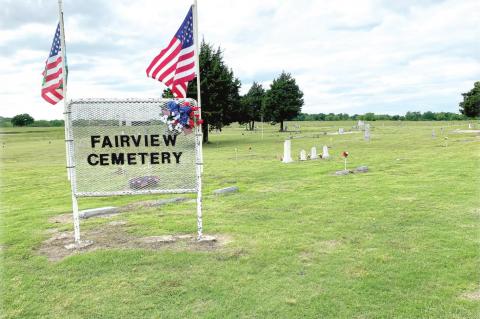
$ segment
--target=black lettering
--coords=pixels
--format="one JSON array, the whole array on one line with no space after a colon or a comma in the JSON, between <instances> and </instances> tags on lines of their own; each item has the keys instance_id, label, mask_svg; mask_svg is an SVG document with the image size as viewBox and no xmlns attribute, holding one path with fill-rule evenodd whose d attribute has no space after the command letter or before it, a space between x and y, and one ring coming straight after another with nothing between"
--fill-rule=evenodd
<instances>
[{"instance_id":1,"label":"black lettering","mask_svg":"<svg viewBox=\"0 0 480 319\"><path fill-rule=\"evenodd\" d=\"M95 144L100 143L100 135L94 135L96 136L91 136L91 147L94 148L95 148Z\"/></svg>"},{"instance_id":2,"label":"black lettering","mask_svg":"<svg viewBox=\"0 0 480 319\"><path fill-rule=\"evenodd\" d=\"M101 154L99 155L100 159L100 165L103 166L107 166L109 165L108 160L108 154Z\"/></svg>"},{"instance_id":3,"label":"black lettering","mask_svg":"<svg viewBox=\"0 0 480 319\"><path fill-rule=\"evenodd\" d=\"M176 160L176 163L179 164L180 160L180 158L183 152L177 152L179 153L175 152L172 152L172 153L174 156Z\"/></svg>"},{"instance_id":4,"label":"black lettering","mask_svg":"<svg viewBox=\"0 0 480 319\"><path fill-rule=\"evenodd\" d=\"M114 136L115 142L115 147L119 147L119 138L118 140L119 136L117 135Z\"/></svg>"},{"instance_id":5,"label":"black lettering","mask_svg":"<svg viewBox=\"0 0 480 319\"><path fill-rule=\"evenodd\" d=\"M162 164L166 163L165 162L165 161L169 161L167 162L170 163L170 153L168 152L163 152L161 153L162 155Z\"/></svg>"},{"instance_id":6,"label":"black lettering","mask_svg":"<svg viewBox=\"0 0 480 319\"><path fill-rule=\"evenodd\" d=\"M111 148L112 147L113 147L111 142L108 136L104 136L102 146L102 148L105 148L107 146Z\"/></svg>"},{"instance_id":7,"label":"black lettering","mask_svg":"<svg viewBox=\"0 0 480 319\"><path fill-rule=\"evenodd\" d=\"M121 143L121 147L124 147L124 143L125 145L126 143L127 147L131 147L130 146L129 136L128 135L121 135L120 138Z\"/></svg>"},{"instance_id":8,"label":"black lettering","mask_svg":"<svg viewBox=\"0 0 480 319\"><path fill-rule=\"evenodd\" d=\"M142 152L137 154L141 156L141 160L142 164L145 164L145 156L148 156L148 153Z\"/></svg>"},{"instance_id":9,"label":"black lettering","mask_svg":"<svg viewBox=\"0 0 480 319\"><path fill-rule=\"evenodd\" d=\"M150 153L150 162L152 165L155 164L159 164L159 153L157 152L154 152Z\"/></svg>"},{"instance_id":10,"label":"black lettering","mask_svg":"<svg viewBox=\"0 0 480 319\"><path fill-rule=\"evenodd\" d=\"M136 153L127 153L128 165L134 165L138 164L136 162Z\"/></svg>"},{"instance_id":11,"label":"black lettering","mask_svg":"<svg viewBox=\"0 0 480 319\"><path fill-rule=\"evenodd\" d=\"M160 146L159 139L159 135L155 134L154 134L150 136L150 143L152 147L156 147Z\"/></svg>"},{"instance_id":12,"label":"black lettering","mask_svg":"<svg viewBox=\"0 0 480 319\"><path fill-rule=\"evenodd\" d=\"M144 135L145 146L148 147L149 146L148 139L148 135Z\"/></svg>"},{"instance_id":13,"label":"black lettering","mask_svg":"<svg viewBox=\"0 0 480 319\"><path fill-rule=\"evenodd\" d=\"M136 140L134 135L131 135L130 137L134 145L134 146L139 147L140 143L141 137L140 135L137 136L137 140Z\"/></svg>"},{"instance_id":14,"label":"black lettering","mask_svg":"<svg viewBox=\"0 0 480 319\"><path fill-rule=\"evenodd\" d=\"M98 158L98 155L96 154L91 154L87 156L87 161L91 166L95 166L98 165L98 160L94 162L93 163L92 158Z\"/></svg>"},{"instance_id":15,"label":"black lettering","mask_svg":"<svg viewBox=\"0 0 480 319\"><path fill-rule=\"evenodd\" d=\"M169 145L171 142L172 146L175 146L176 140L177 135L163 135L163 139L166 146L170 146Z\"/></svg>"},{"instance_id":16,"label":"black lettering","mask_svg":"<svg viewBox=\"0 0 480 319\"><path fill-rule=\"evenodd\" d=\"M124 165L125 160L124 153L112 153L111 156L111 161L112 165Z\"/></svg>"}]
</instances>

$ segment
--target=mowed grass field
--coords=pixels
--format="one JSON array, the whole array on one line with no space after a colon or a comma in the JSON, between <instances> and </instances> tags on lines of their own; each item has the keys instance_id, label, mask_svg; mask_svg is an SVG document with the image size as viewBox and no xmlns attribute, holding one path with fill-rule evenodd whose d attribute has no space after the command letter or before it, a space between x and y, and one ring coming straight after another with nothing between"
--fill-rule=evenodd
<instances>
[{"instance_id":1,"label":"mowed grass field","mask_svg":"<svg viewBox=\"0 0 480 319\"><path fill-rule=\"evenodd\" d=\"M211 143L204 147L204 233L229 239L224 245L212 250L178 249L105 249L77 254L52 263L38 251L54 227L71 232L72 224L55 225L50 218L71 211L70 188L66 178L63 128L37 128L1 129L1 226L0 230L1 278L1 317L6 318L480 318L480 139L478 134L454 133L454 129L467 129L467 122L372 122L371 142L363 141L363 134L322 135L342 127L349 129L356 123L346 122L288 122L289 129L299 123L301 130L292 141L293 154L297 158L300 150L329 145L331 159L283 164L279 159L283 151L283 142L291 133L277 133L278 126L266 125L263 140L260 131L248 132L236 124L210 136ZM101 227L113 220L126 221L125 230L133 236L192 234L196 232L195 203L186 202L159 207L139 209L110 218L93 218L81 221L82 232ZM117 206L142 200L171 196L119 197L79 199L80 209L106 206ZM333 176L334 171L344 169L340 153L349 150L348 168L367 165L369 173ZM239 186L239 193L219 197L211 195L213 190L233 185ZM437 138L432 138L432 129L436 131Z\"/></svg>"}]
</instances>

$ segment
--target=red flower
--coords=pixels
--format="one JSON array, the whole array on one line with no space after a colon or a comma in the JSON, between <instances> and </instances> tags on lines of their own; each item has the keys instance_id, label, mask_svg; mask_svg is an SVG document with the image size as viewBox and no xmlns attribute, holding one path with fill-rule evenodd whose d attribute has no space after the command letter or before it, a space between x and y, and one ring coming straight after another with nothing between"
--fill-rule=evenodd
<instances>
[{"instance_id":1,"label":"red flower","mask_svg":"<svg viewBox=\"0 0 480 319\"><path fill-rule=\"evenodd\" d=\"M186 101L182 104L185 106L190 106L190 102Z\"/></svg>"},{"instance_id":2,"label":"red flower","mask_svg":"<svg viewBox=\"0 0 480 319\"><path fill-rule=\"evenodd\" d=\"M191 110L193 111L197 111L201 108L197 107L191 107Z\"/></svg>"},{"instance_id":3,"label":"red flower","mask_svg":"<svg viewBox=\"0 0 480 319\"><path fill-rule=\"evenodd\" d=\"M204 122L203 119L198 119L197 122L198 125L204 124L202 123Z\"/></svg>"}]
</instances>

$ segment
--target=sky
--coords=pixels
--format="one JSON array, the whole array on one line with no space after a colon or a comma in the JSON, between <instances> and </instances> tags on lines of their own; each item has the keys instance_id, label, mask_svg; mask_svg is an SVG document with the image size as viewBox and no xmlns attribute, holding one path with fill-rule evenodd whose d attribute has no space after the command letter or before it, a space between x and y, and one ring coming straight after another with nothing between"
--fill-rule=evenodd
<instances>
[{"instance_id":1,"label":"sky","mask_svg":"<svg viewBox=\"0 0 480 319\"><path fill-rule=\"evenodd\" d=\"M292 74L304 95L303 113L337 113L362 114L368 112L383 114L403 114L407 111L436 111L457 112L462 93L469 91L480 77L480 0L415 1L359 0L352 1L308 0L283 1L279 0L198 0L199 37L223 50L225 61L242 83L241 94L245 94L254 80L268 89L274 78L284 71ZM169 42L184 19L191 2L183 0L114 0L64 0L64 12L67 55L69 70L68 99L95 97L121 98L132 97L160 97L164 87L161 83L146 77L145 70L151 61ZM50 49L58 19L58 0L0 0L0 116L13 116L20 113L29 113L36 119L59 119L63 117L63 103L52 106L40 97L43 67Z\"/></svg>"}]
</instances>

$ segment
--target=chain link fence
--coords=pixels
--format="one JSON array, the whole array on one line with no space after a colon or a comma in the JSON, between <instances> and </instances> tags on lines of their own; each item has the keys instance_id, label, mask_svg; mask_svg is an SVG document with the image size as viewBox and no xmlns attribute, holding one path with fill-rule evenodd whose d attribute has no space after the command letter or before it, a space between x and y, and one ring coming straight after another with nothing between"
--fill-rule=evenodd
<instances>
[{"instance_id":1,"label":"chain link fence","mask_svg":"<svg viewBox=\"0 0 480 319\"><path fill-rule=\"evenodd\" d=\"M186 131L179 133L173 133L164 122L168 102L173 99L123 100L91 99L71 100L68 105L70 164L75 169L72 178L75 196L99 196L154 193L193 193L197 191L196 178L196 140L195 131ZM197 105L193 99L177 99L174 101L182 103L188 101L192 107Z\"/></svg>"}]
</instances>

